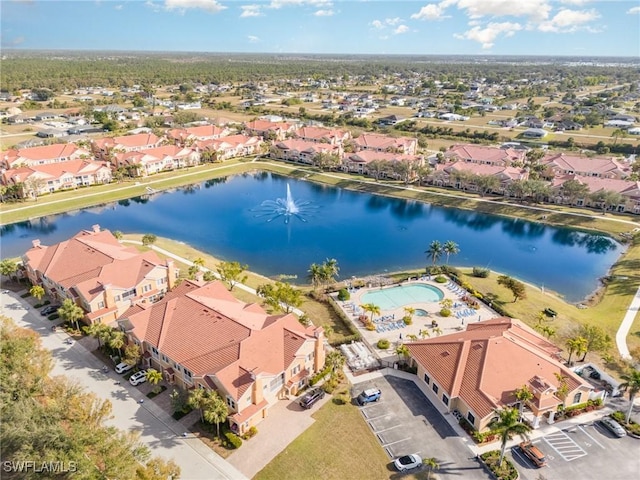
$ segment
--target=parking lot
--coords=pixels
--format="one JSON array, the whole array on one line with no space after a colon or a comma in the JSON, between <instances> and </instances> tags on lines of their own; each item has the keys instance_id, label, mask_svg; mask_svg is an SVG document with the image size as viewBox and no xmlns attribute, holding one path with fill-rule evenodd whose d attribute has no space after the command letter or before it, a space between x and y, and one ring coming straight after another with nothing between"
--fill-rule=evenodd
<instances>
[{"instance_id":1,"label":"parking lot","mask_svg":"<svg viewBox=\"0 0 640 480\"><path fill-rule=\"evenodd\" d=\"M367 388L379 388L382 393L380 400L361 407L361 412L365 420L389 457L390 462L399 456L416 453L423 458L435 458L440 467L437 472L438 478L446 478L485 479L489 478L473 457L465 442L451 427L412 381L386 375L371 381L355 384L352 392L354 397Z\"/></svg>"},{"instance_id":2,"label":"parking lot","mask_svg":"<svg viewBox=\"0 0 640 480\"><path fill-rule=\"evenodd\" d=\"M602 478L620 480L637 479L640 472L640 440L629 437L618 438L596 422L591 424L574 425L536 439L533 443L543 451L547 459L547 466L538 469L515 448L511 449L511 455L522 479L537 480L541 474L548 480L563 480L573 478Z\"/></svg>"}]
</instances>

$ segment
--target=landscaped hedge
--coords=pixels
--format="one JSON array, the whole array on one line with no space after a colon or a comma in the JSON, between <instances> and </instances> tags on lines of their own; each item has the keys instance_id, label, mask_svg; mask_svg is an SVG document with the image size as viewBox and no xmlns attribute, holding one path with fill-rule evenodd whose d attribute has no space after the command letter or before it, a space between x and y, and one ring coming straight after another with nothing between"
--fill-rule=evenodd
<instances>
[{"instance_id":1,"label":"landscaped hedge","mask_svg":"<svg viewBox=\"0 0 640 480\"><path fill-rule=\"evenodd\" d=\"M235 449L239 448L242 444L243 443L241 438L232 432L227 432L226 431L225 436L229 444Z\"/></svg>"},{"instance_id":2,"label":"landscaped hedge","mask_svg":"<svg viewBox=\"0 0 640 480\"><path fill-rule=\"evenodd\" d=\"M640 425L631 420L629 424L626 423L626 414L621 411L616 411L612 413L611 412L610 416L621 425L633 436L637 438L640 437Z\"/></svg>"},{"instance_id":3,"label":"landscaped hedge","mask_svg":"<svg viewBox=\"0 0 640 480\"><path fill-rule=\"evenodd\" d=\"M488 278L490 274L490 270L488 268L480 267L473 267L472 274L474 277L483 278Z\"/></svg>"},{"instance_id":4,"label":"landscaped hedge","mask_svg":"<svg viewBox=\"0 0 640 480\"><path fill-rule=\"evenodd\" d=\"M384 350L388 349L390 345L390 341L387 339L383 339L385 338L381 339L377 342L377 348Z\"/></svg>"},{"instance_id":5,"label":"landscaped hedge","mask_svg":"<svg viewBox=\"0 0 640 480\"><path fill-rule=\"evenodd\" d=\"M490 471L496 480L516 480L519 475L517 470L511 461L505 457L503 460L502 467L498 466L498 462L500 457L500 450L493 450L480 455L481 461Z\"/></svg>"},{"instance_id":6,"label":"landscaped hedge","mask_svg":"<svg viewBox=\"0 0 640 480\"><path fill-rule=\"evenodd\" d=\"M350 299L350 293L344 288L343 288L339 290L337 298L341 301L346 301Z\"/></svg>"}]
</instances>

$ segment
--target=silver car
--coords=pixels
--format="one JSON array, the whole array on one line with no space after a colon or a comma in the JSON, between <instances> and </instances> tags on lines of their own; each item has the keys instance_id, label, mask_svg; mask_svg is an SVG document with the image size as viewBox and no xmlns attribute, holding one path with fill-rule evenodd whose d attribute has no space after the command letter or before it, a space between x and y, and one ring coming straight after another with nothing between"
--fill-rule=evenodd
<instances>
[{"instance_id":1,"label":"silver car","mask_svg":"<svg viewBox=\"0 0 640 480\"><path fill-rule=\"evenodd\" d=\"M603 417L600 421L602 425L618 437L622 437L626 436L626 432L624 428L616 421L610 417Z\"/></svg>"}]
</instances>

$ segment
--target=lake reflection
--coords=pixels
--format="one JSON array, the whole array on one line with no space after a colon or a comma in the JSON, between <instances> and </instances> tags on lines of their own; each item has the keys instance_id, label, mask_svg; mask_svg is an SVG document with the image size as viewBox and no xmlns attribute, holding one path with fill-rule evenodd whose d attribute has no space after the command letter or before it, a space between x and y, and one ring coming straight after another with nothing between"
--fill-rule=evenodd
<instances>
[{"instance_id":1,"label":"lake reflection","mask_svg":"<svg viewBox=\"0 0 640 480\"><path fill-rule=\"evenodd\" d=\"M151 233L181 241L226 260L238 260L264 275L296 275L299 283L306 283L308 265L334 257L339 261L341 278L411 268L422 268L429 262L424 253L430 242L452 240L459 244L461 252L448 261L453 265L488 267L565 295L569 301L578 301L597 287L599 277L603 277L621 252L620 245L607 237L520 220L343 190L261 172L211 180L199 184L83 210L1 227L3 257L21 255L37 237L46 245L56 243L96 224L114 231ZM270 220L255 215L255 210L267 200L275 201L286 196L287 183L296 202L312 205L315 213L304 223L293 216L287 224L281 219Z\"/></svg>"}]
</instances>

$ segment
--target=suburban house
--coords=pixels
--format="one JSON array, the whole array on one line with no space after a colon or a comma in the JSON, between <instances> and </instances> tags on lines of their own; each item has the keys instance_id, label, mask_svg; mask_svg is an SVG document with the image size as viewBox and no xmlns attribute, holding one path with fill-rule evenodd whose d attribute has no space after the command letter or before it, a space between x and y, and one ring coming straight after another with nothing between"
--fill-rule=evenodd
<instances>
[{"instance_id":1,"label":"suburban house","mask_svg":"<svg viewBox=\"0 0 640 480\"><path fill-rule=\"evenodd\" d=\"M632 172L629 166L624 165L617 160L612 158L591 158L584 156L572 155L568 155L564 153L554 153L543 158L540 163L557 176L570 175L574 174L586 177L614 178L621 179L631 174Z\"/></svg>"},{"instance_id":2,"label":"suburban house","mask_svg":"<svg viewBox=\"0 0 640 480\"><path fill-rule=\"evenodd\" d=\"M295 139L290 139L277 142L273 144L270 150L270 155L275 158L283 160L291 161L300 163L313 164L313 160L316 155L321 153L337 155L340 159L343 153L341 145L336 145L325 143L319 143Z\"/></svg>"},{"instance_id":3,"label":"suburban house","mask_svg":"<svg viewBox=\"0 0 640 480\"><path fill-rule=\"evenodd\" d=\"M496 409L519 405L514 392L526 385L533 394L533 399L526 403L525 418L531 418L533 427L537 428L542 417L548 417L548 423L553 423L555 414L560 407L583 403L590 399L601 398L603 392L594 392L593 387L564 365L560 356L561 350L518 320L502 317L470 324L465 331L405 344L417 369L418 379L424 383L424 389L440 411L450 412L457 410L477 431L484 431L496 416Z\"/></svg>"},{"instance_id":4,"label":"suburban house","mask_svg":"<svg viewBox=\"0 0 640 480\"><path fill-rule=\"evenodd\" d=\"M521 133L522 137L528 138L532 138L537 139L544 138L548 133L547 131L541 128L529 128L527 129Z\"/></svg>"},{"instance_id":5,"label":"suburban house","mask_svg":"<svg viewBox=\"0 0 640 480\"><path fill-rule=\"evenodd\" d=\"M12 149L2 152L2 160L1 165L5 168L9 169L24 166L29 166L42 165L80 159L94 159L93 154L88 150L79 147L72 143L66 143L16 149Z\"/></svg>"},{"instance_id":6,"label":"suburban house","mask_svg":"<svg viewBox=\"0 0 640 480\"><path fill-rule=\"evenodd\" d=\"M294 136L296 138L310 142L328 143L332 145L342 145L347 140L351 139L351 133L348 131L334 129L330 129L322 127L313 127L305 126L307 127L302 127L296 131Z\"/></svg>"},{"instance_id":7,"label":"suburban house","mask_svg":"<svg viewBox=\"0 0 640 480\"><path fill-rule=\"evenodd\" d=\"M255 121L246 122L244 127L246 134L253 136L260 136L265 139L284 140L288 134L294 133L296 129L294 124L283 122L273 122L266 120L253 120Z\"/></svg>"},{"instance_id":8,"label":"suburban house","mask_svg":"<svg viewBox=\"0 0 640 480\"><path fill-rule=\"evenodd\" d=\"M232 158L260 153L263 142L261 138L256 136L249 136L241 134L223 136L218 139L205 140L196 142L196 148L202 153L209 151L215 153L216 160L220 161Z\"/></svg>"},{"instance_id":9,"label":"suburban house","mask_svg":"<svg viewBox=\"0 0 640 480\"><path fill-rule=\"evenodd\" d=\"M513 148L500 148L469 144L453 145L444 155L445 159L454 161L456 160L474 163L501 166L509 166L514 162L518 162L523 163L526 158L526 152L523 150L517 150Z\"/></svg>"},{"instance_id":10,"label":"suburban house","mask_svg":"<svg viewBox=\"0 0 640 480\"><path fill-rule=\"evenodd\" d=\"M72 189L85 186L110 183L112 179L112 172L110 167L104 162L89 160L77 159L58 163L50 163L41 165L25 166L2 171L1 183L6 186L21 185L22 197L34 196L66 189Z\"/></svg>"},{"instance_id":11,"label":"suburban house","mask_svg":"<svg viewBox=\"0 0 640 480\"><path fill-rule=\"evenodd\" d=\"M97 157L104 160L110 160L111 152L117 152L121 153L132 152L137 152L159 147L163 145L165 139L158 137L152 133L139 133L141 134L128 135L116 137L108 137L94 140L92 143L93 150Z\"/></svg>"},{"instance_id":12,"label":"suburban house","mask_svg":"<svg viewBox=\"0 0 640 480\"><path fill-rule=\"evenodd\" d=\"M345 155L342 161L342 169L346 172L364 174L369 174L368 165L375 160L384 161L391 163L400 162L406 162L417 168L425 164L424 157L415 155L408 155L390 152L380 152L369 150L362 150L360 151Z\"/></svg>"},{"instance_id":13,"label":"suburban house","mask_svg":"<svg viewBox=\"0 0 640 480\"><path fill-rule=\"evenodd\" d=\"M83 230L68 240L49 246L42 246L39 240L33 240L33 246L22 257L28 279L34 285L41 285L50 297L53 303L60 303L67 298L72 300L85 311L85 323L99 322L108 324L113 322L135 302L153 302L161 297L174 286L178 273L172 260L163 261L152 251L141 253L134 247L125 247L107 230L101 230L99 225L94 225L91 230Z\"/></svg>"},{"instance_id":14,"label":"suburban house","mask_svg":"<svg viewBox=\"0 0 640 480\"><path fill-rule=\"evenodd\" d=\"M370 150L378 152L390 152L401 153L409 155L415 155L417 151L417 141L415 138L405 137L395 137L372 133L363 133L353 141L354 143L359 150Z\"/></svg>"},{"instance_id":15,"label":"suburban house","mask_svg":"<svg viewBox=\"0 0 640 480\"><path fill-rule=\"evenodd\" d=\"M504 194L507 186L511 183L517 180L527 180L529 175L525 168L521 168L491 164L486 164L470 163L462 161L457 161L453 163L441 164L437 164L434 170L429 176L429 182L436 186L445 186L464 190L477 191L481 188L474 181L473 176L495 176L499 181L499 187L483 193L497 193Z\"/></svg>"},{"instance_id":16,"label":"suburban house","mask_svg":"<svg viewBox=\"0 0 640 480\"><path fill-rule=\"evenodd\" d=\"M577 206L586 206L596 208L601 208L601 206L594 202L588 195L602 191L611 191L616 192L622 195L625 201L619 205L613 205L608 208L613 211L640 214L640 182L615 178L606 178L591 176L583 176L574 174L555 177L552 182L552 187L555 193L553 198L556 203L568 203L565 195L563 195L563 184L571 179L589 187L588 194L583 198L575 198L572 203Z\"/></svg>"},{"instance_id":17,"label":"suburban house","mask_svg":"<svg viewBox=\"0 0 640 480\"><path fill-rule=\"evenodd\" d=\"M127 168L131 168L135 167L138 176L146 176L168 170L196 165L200 162L200 154L195 149L173 145L164 145L159 147L147 149L143 151L133 151L122 153L113 153L111 160L116 168L122 167Z\"/></svg>"},{"instance_id":18,"label":"suburban house","mask_svg":"<svg viewBox=\"0 0 640 480\"><path fill-rule=\"evenodd\" d=\"M227 403L231 429L241 435L267 416L269 408L279 400L295 394L308 383L308 379L323 367L325 360L324 334L321 327L304 327L293 314L276 315L268 314L257 304L247 304L236 299L220 281L205 283L200 279L184 281L157 303L140 303L133 306L119 318L118 324L126 332L129 342L137 345L141 348L143 366L153 368L161 372L166 381L183 389L200 388L217 391Z\"/></svg>"},{"instance_id":19,"label":"suburban house","mask_svg":"<svg viewBox=\"0 0 640 480\"><path fill-rule=\"evenodd\" d=\"M227 128L214 125L203 125L193 127L177 129L169 129L166 134L167 138L176 142L176 144L183 146L192 146L197 141L214 140L228 135L232 132Z\"/></svg>"}]
</instances>

